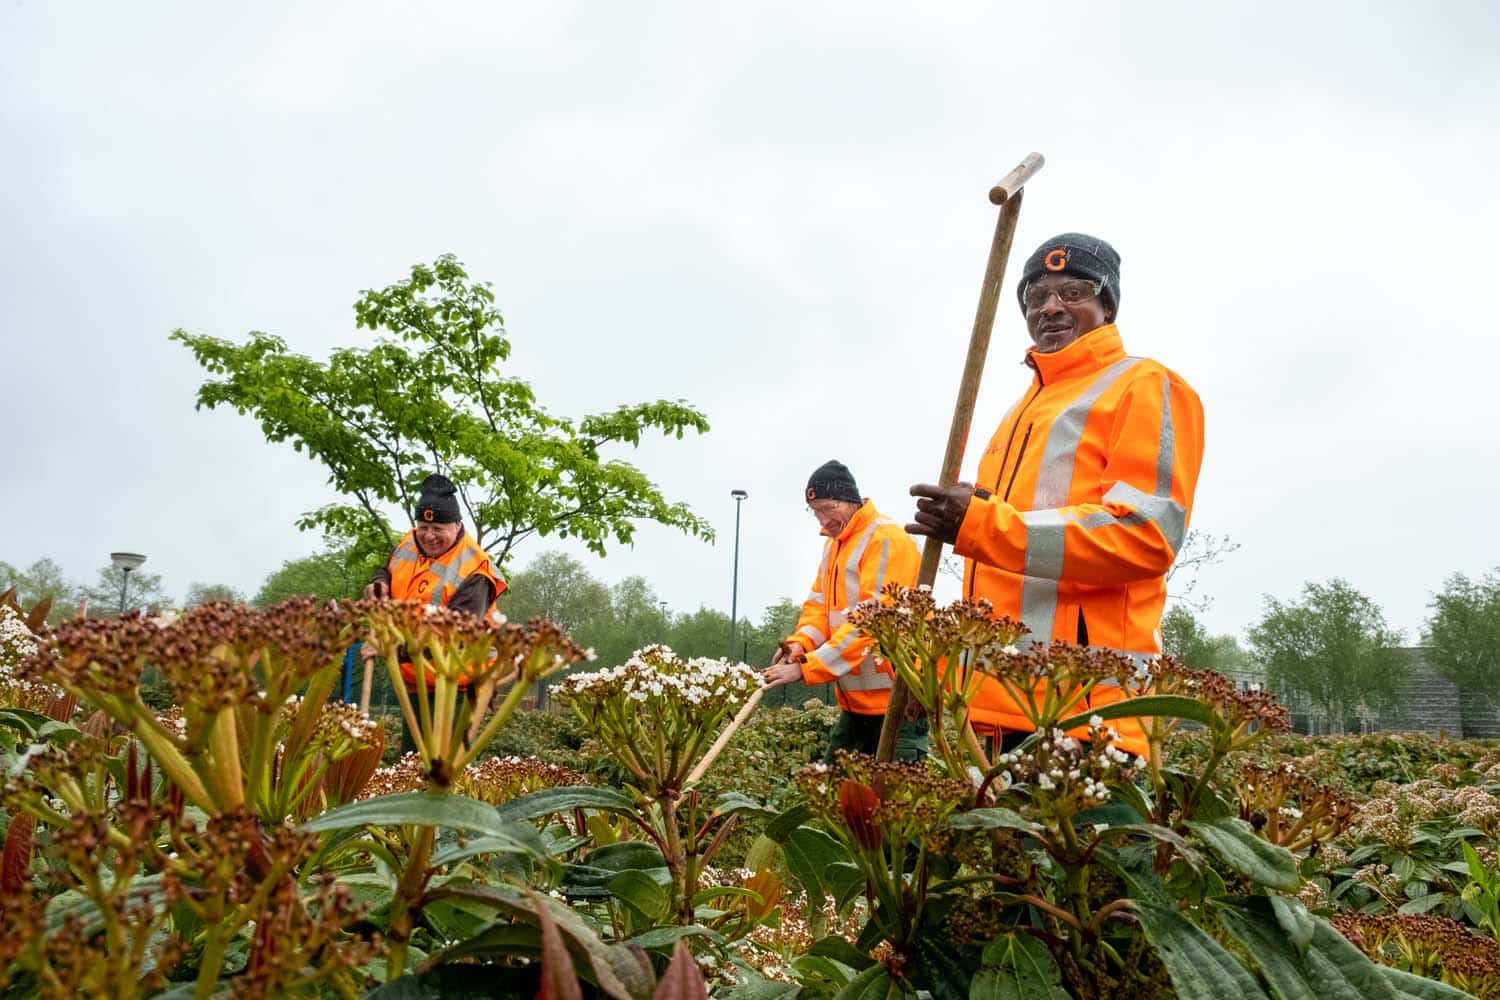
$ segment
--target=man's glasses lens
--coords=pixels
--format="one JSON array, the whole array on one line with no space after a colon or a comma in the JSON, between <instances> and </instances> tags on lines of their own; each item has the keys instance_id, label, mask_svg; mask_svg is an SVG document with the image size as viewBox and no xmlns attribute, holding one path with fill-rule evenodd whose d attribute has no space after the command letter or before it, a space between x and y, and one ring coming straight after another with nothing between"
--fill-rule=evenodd
<instances>
[{"instance_id":1,"label":"man's glasses lens","mask_svg":"<svg viewBox=\"0 0 1500 1000\"><path fill-rule=\"evenodd\" d=\"M1097 295L1101 286L1091 282L1080 281L1048 286L1029 285L1022 296L1027 309L1040 309L1055 293L1064 304L1075 304Z\"/></svg>"}]
</instances>

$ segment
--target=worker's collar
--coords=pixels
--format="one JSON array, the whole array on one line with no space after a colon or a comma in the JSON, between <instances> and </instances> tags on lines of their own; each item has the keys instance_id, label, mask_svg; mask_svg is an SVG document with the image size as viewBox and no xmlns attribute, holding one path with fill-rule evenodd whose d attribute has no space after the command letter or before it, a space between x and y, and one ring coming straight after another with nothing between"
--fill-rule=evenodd
<instances>
[{"instance_id":1,"label":"worker's collar","mask_svg":"<svg viewBox=\"0 0 1500 1000\"><path fill-rule=\"evenodd\" d=\"M1057 352L1043 353L1033 350L1028 351L1025 361L1038 375L1043 384L1049 384L1101 370L1126 356L1116 324L1108 323L1084 334Z\"/></svg>"},{"instance_id":2,"label":"worker's collar","mask_svg":"<svg viewBox=\"0 0 1500 1000\"><path fill-rule=\"evenodd\" d=\"M853 514L836 540L842 543L865 529L878 515L873 503L868 499L864 499L860 508Z\"/></svg>"}]
</instances>

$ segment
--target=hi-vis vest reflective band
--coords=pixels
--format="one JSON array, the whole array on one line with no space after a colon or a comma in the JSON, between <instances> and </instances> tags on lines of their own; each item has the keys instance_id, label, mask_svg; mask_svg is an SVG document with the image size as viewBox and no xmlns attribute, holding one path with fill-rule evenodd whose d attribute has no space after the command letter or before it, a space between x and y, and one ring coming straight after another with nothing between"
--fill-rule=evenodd
<instances>
[{"instance_id":1,"label":"hi-vis vest reflective band","mask_svg":"<svg viewBox=\"0 0 1500 1000\"><path fill-rule=\"evenodd\" d=\"M839 537L826 541L822 561L799 618L797 631L788 640L800 644L807 656L801 668L805 684L835 683L838 703L846 711L867 715L884 714L893 682L893 669L872 653L873 641L848 623L849 612L861 601L877 596L886 583L897 582L909 587L915 584L920 558L915 544L898 523L880 514L867 500L850 520Z\"/></svg>"},{"instance_id":2,"label":"hi-vis vest reflective band","mask_svg":"<svg viewBox=\"0 0 1500 1000\"><path fill-rule=\"evenodd\" d=\"M1203 411L1196 393L1181 378L1155 361L1127 356L1113 323L1089 332L1058 352L1027 355L1035 374L1030 390L1006 415L980 462L976 483L992 494L972 501L954 547L966 559L965 596L989 598L997 613L1021 620L1031 631L1030 640L1082 642L1144 656L1161 652L1159 627L1166 594L1165 576L1185 538L1203 451ZM1007 729L1028 729L1025 719L996 683L987 683L971 707L975 723ZM1145 752L1138 726L1121 725L1123 748ZM1119 690L1098 690L1090 700L1094 707L1120 699Z\"/></svg>"},{"instance_id":3,"label":"hi-vis vest reflective band","mask_svg":"<svg viewBox=\"0 0 1500 1000\"><path fill-rule=\"evenodd\" d=\"M488 554L464 532L449 550L434 560L423 555L417 545L414 531L408 531L391 555L387 565L391 578L391 595L392 599L425 601L434 605L446 606L466 578L478 574L490 580L496 598L507 587L493 570ZM411 685L416 684L416 674L411 662L401 662L400 667L404 678ZM485 613L487 618L495 621L497 613L493 597Z\"/></svg>"}]
</instances>

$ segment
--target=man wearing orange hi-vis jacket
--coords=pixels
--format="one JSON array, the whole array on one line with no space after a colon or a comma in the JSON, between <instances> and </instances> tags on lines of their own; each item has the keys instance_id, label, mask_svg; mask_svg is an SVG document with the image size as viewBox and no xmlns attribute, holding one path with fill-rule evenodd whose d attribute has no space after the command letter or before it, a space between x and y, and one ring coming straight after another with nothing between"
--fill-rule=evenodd
<instances>
[{"instance_id":1,"label":"man wearing orange hi-vis jacket","mask_svg":"<svg viewBox=\"0 0 1500 1000\"><path fill-rule=\"evenodd\" d=\"M887 582L915 585L920 560L916 545L897 522L881 514L870 500L861 497L851 472L841 462L829 461L812 473L804 495L826 539L819 568L801 612L796 632L784 640L764 678L768 688L800 680L808 685L834 683L840 711L824 761L832 764L839 749L875 754L894 678L893 668L875 654L873 639L863 634L847 621L851 610L862 601L877 597ZM896 750L896 759L919 760L927 754L927 720L918 718L903 725Z\"/></svg>"},{"instance_id":2,"label":"man wearing orange hi-vis jacket","mask_svg":"<svg viewBox=\"0 0 1500 1000\"><path fill-rule=\"evenodd\" d=\"M1114 321L1119 303L1119 256L1107 242L1071 232L1044 242L1027 261L1017 293L1034 346L1026 353L1033 383L1002 421L980 461L976 485L914 486L911 493L919 498L912 533L940 537L965 558L964 596L990 599L996 613L1022 621L1034 642L1064 641L1109 648L1144 660L1161 652L1160 622L1166 597L1166 576L1185 538L1203 451L1203 410L1197 394L1180 376L1152 359L1128 356ZM971 718L979 730L1016 740L1032 727L997 681L986 680L971 705ZM1114 723L1119 747L1142 756L1149 750L1141 726L1129 719ZM1089 707L1097 708L1123 699L1120 687L1103 684L1090 693Z\"/></svg>"}]
</instances>

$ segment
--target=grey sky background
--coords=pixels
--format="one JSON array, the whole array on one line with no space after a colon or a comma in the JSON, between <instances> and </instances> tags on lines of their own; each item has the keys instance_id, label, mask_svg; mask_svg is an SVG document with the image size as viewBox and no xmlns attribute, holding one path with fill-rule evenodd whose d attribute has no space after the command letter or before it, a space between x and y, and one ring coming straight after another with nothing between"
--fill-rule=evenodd
<instances>
[{"instance_id":1,"label":"grey sky background","mask_svg":"<svg viewBox=\"0 0 1500 1000\"><path fill-rule=\"evenodd\" d=\"M554 411L577 416L625 401L684 397L709 413L712 433L621 453L720 528L715 547L650 526L591 569L607 580L642 573L675 608L729 607L735 488L745 488L739 607L755 616L771 600L804 592L820 545L800 492L815 465L839 456L881 508L905 520L908 484L935 476L994 217L985 192L1030 149L1049 158L1028 193L969 450L973 456L1027 381L1014 281L1026 252L1052 233L1078 228L1110 239L1123 255L1120 325L1127 347L1181 371L1205 400L1208 445L1192 526L1233 536L1244 547L1202 577L1213 630L1239 632L1259 615L1262 594L1294 597L1304 581L1347 577L1414 638L1430 596L1448 574L1500 565L1496 404L1500 125L1500 8L1491 3L1025 4L431 4L10 3L0 9L0 425L4 426L0 559L22 566L48 555L84 581L118 548L138 549L179 598L191 581L226 582L250 593L281 562L319 548L292 520L330 499L322 471L233 412L194 413L200 369L167 335L174 326L241 340L252 328L276 333L312 357L357 340L350 306L357 295L449 250L494 286L515 346L512 366ZM523 548L516 569L553 542Z\"/></svg>"}]
</instances>

